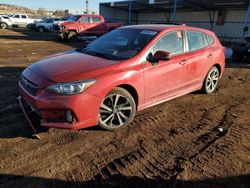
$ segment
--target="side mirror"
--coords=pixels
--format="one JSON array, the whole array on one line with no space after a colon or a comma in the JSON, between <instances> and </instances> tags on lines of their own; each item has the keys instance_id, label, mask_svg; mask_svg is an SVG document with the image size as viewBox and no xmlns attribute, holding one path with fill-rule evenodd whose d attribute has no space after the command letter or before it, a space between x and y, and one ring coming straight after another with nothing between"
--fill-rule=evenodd
<instances>
[{"instance_id":1,"label":"side mirror","mask_svg":"<svg viewBox=\"0 0 250 188\"><path fill-rule=\"evenodd\" d=\"M166 51L157 51L154 55L151 53L148 55L147 60L147 61L151 62L152 65L157 65L159 61L166 61L170 59L171 59L171 53Z\"/></svg>"},{"instance_id":2,"label":"side mirror","mask_svg":"<svg viewBox=\"0 0 250 188\"><path fill-rule=\"evenodd\" d=\"M153 59L156 61L165 61L171 59L171 53L166 51L158 51L153 55Z\"/></svg>"}]
</instances>

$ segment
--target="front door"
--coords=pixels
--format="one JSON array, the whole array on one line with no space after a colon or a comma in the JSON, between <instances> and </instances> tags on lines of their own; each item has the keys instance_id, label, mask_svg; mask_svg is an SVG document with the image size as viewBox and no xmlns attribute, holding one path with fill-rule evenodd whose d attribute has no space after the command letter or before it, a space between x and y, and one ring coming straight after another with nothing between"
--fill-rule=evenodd
<instances>
[{"instance_id":1,"label":"front door","mask_svg":"<svg viewBox=\"0 0 250 188\"><path fill-rule=\"evenodd\" d=\"M182 31L174 31L169 33L168 33L156 42L153 47L152 52L154 53L159 50L163 51L167 51L172 54L172 58L169 60L159 61L157 65L153 65L149 62L146 61L144 64L144 72L145 94L145 106L149 106L154 104L165 100L170 99L182 93L185 89L185 68L184 64L186 63L185 55L183 54L184 50L184 39Z\"/></svg>"},{"instance_id":2,"label":"front door","mask_svg":"<svg viewBox=\"0 0 250 188\"><path fill-rule=\"evenodd\" d=\"M80 18L79 23L76 24L77 28L77 30L80 35L89 34L91 33L91 17L89 16L82 16L84 17Z\"/></svg>"}]
</instances>

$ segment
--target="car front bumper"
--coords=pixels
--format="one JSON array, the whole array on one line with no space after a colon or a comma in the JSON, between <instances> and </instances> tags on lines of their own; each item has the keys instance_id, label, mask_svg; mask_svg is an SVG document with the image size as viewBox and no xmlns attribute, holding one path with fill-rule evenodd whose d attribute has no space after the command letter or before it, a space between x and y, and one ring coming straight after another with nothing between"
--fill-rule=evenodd
<instances>
[{"instance_id":1,"label":"car front bumper","mask_svg":"<svg viewBox=\"0 0 250 188\"><path fill-rule=\"evenodd\" d=\"M98 121L98 116L99 108L101 103L101 99L86 92L76 95L64 95L52 94L42 90L36 95L32 95L23 87L21 83L19 83L19 87L21 100L25 103L25 106L29 106L32 111L35 111L41 118L40 125L44 127L49 127L71 129L79 129L97 125Z\"/></svg>"}]
</instances>

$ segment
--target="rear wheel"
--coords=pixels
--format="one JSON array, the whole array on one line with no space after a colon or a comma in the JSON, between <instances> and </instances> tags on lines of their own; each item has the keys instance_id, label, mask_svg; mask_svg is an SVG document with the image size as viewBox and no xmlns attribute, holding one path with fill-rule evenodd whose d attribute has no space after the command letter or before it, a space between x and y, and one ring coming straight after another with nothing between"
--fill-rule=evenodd
<instances>
[{"instance_id":1,"label":"rear wheel","mask_svg":"<svg viewBox=\"0 0 250 188\"><path fill-rule=\"evenodd\" d=\"M72 42L76 41L77 39L77 33L74 31L69 31L69 32L67 36L67 41Z\"/></svg>"},{"instance_id":2,"label":"rear wheel","mask_svg":"<svg viewBox=\"0 0 250 188\"><path fill-rule=\"evenodd\" d=\"M8 27L8 25L7 24L3 22L3 23L0 24L1 28L3 29L7 29Z\"/></svg>"},{"instance_id":3,"label":"rear wheel","mask_svg":"<svg viewBox=\"0 0 250 188\"><path fill-rule=\"evenodd\" d=\"M217 89L219 80L219 75L220 75L219 71L217 67L213 66L209 71L203 84L202 91L204 93L208 94L212 93Z\"/></svg>"},{"instance_id":4,"label":"rear wheel","mask_svg":"<svg viewBox=\"0 0 250 188\"><path fill-rule=\"evenodd\" d=\"M129 92L121 88L115 88L105 97L101 105L99 110L98 121L99 126L107 130L114 130L121 127L128 125L133 119L135 115L136 111L136 106L135 102L133 98Z\"/></svg>"}]
</instances>

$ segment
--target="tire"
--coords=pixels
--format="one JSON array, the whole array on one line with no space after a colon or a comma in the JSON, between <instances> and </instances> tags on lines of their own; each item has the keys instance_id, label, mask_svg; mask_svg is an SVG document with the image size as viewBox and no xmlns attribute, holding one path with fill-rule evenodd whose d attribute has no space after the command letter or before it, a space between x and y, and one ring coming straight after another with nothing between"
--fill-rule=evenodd
<instances>
[{"instance_id":1,"label":"tire","mask_svg":"<svg viewBox=\"0 0 250 188\"><path fill-rule=\"evenodd\" d=\"M8 27L9 26L5 23L4 22L0 23L0 27L3 29L7 29Z\"/></svg>"},{"instance_id":2,"label":"tire","mask_svg":"<svg viewBox=\"0 0 250 188\"><path fill-rule=\"evenodd\" d=\"M69 31L68 35L67 36L67 41L69 42L73 42L77 40L77 33L74 31Z\"/></svg>"},{"instance_id":3,"label":"tire","mask_svg":"<svg viewBox=\"0 0 250 188\"><path fill-rule=\"evenodd\" d=\"M40 26L40 27L37 28L37 30L41 33L45 31L45 28Z\"/></svg>"},{"instance_id":4,"label":"tire","mask_svg":"<svg viewBox=\"0 0 250 188\"><path fill-rule=\"evenodd\" d=\"M126 126L131 123L134 118L136 111L136 106L134 98L131 95L127 90L118 87L114 89L104 98L104 99L101 104L99 111L98 118L98 125L104 129L109 130L113 130Z\"/></svg>"},{"instance_id":5,"label":"tire","mask_svg":"<svg viewBox=\"0 0 250 188\"><path fill-rule=\"evenodd\" d=\"M243 55L240 53L236 51L233 51L232 57L232 61L235 63L236 62L242 62L243 60Z\"/></svg>"},{"instance_id":6,"label":"tire","mask_svg":"<svg viewBox=\"0 0 250 188\"><path fill-rule=\"evenodd\" d=\"M209 70L209 71L203 83L202 90L201 88L202 93L209 94L213 93L218 87L220 73L218 68L214 66Z\"/></svg>"}]
</instances>

